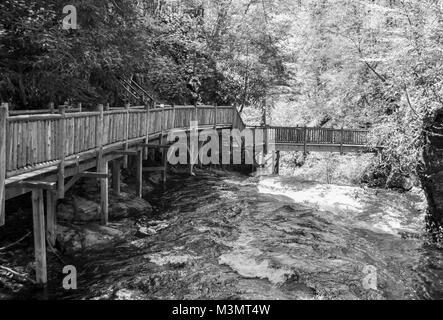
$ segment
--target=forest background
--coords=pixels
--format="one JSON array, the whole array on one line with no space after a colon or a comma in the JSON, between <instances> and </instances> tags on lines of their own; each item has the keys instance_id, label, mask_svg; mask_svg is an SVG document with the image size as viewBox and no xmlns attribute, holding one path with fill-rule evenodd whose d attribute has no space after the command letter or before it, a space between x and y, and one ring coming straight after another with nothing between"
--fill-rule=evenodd
<instances>
[{"instance_id":1,"label":"forest background","mask_svg":"<svg viewBox=\"0 0 443 320\"><path fill-rule=\"evenodd\" d=\"M123 104L119 79L143 76L143 86L161 103L191 104L194 98L189 82L199 82L199 101L205 104L236 105L249 124L362 128L371 129L371 145L384 145L383 153L372 162L371 179L415 175L422 163L422 149L425 143L424 134L437 111L443 107L443 27L443 2L435 0L209 0L70 0L68 4L53 0L36 1L26 0L2 0L0 6L0 100L10 103L12 109L43 109L51 102L58 104L81 102L87 107L107 102L116 107ZM69 4L77 8L78 30L62 29L63 7Z\"/></svg>"}]
</instances>

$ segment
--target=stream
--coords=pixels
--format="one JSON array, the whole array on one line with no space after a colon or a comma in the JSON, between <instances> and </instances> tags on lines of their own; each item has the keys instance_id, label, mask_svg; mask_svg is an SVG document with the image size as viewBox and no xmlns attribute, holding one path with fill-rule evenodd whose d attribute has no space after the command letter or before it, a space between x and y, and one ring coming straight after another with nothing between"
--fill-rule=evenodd
<instances>
[{"instance_id":1,"label":"stream","mask_svg":"<svg viewBox=\"0 0 443 320\"><path fill-rule=\"evenodd\" d=\"M156 229L149 234L141 234L114 247L84 254L75 261L78 272L78 291L57 291L54 296L59 299L443 299L443 248L428 240L424 230L424 199L418 192L401 194L394 191L370 189L357 186L340 186L298 181L288 177L250 177L232 173L200 171L196 177L184 176L171 177L164 191L158 191L147 199L155 208L155 220L143 218L137 224L144 230Z\"/></svg>"}]
</instances>

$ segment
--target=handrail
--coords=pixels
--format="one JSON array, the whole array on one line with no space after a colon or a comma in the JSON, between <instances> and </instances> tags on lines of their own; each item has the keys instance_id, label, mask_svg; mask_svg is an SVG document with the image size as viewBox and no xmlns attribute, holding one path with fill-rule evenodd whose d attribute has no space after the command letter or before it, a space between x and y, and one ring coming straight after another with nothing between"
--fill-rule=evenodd
<instances>
[{"instance_id":1,"label":"handrail","mask_svg":"<svg viewBox=\"0 0 443 320\"><path fill-rule=\"evenodd\" d=\"M313 144L348 145L363 146L367 145L369 130L351 129L315 128L316 127L279 127L269 126L265 128L269 131L270 136L276 144L298 144L302 145Z\"/></svg>"},{"instance_id":2,"label":"handrail","mask_svg":"<svg viewBox=\"0 0 443 320\"><path fill-rule=\"evenodd\" d=\"M131 79L131 84L133 84L147 96L149 97L151 101L155 102L155 100L152 96L151 94L150 94L142 87L136 82L132 80Z\"/></svg>"},{"instance_id":3,"label":"handrail","mask_svg":"<svg viewBox=\"0 0 443 320\"><path fill-rule=\"evenodd\" d=\"M122 86L127 93L128 93L134 98L138 100L141 98L135 95L137 94L134 93L125 86Z\"/></svg>"},{"instance_id":4,"label":"handrail","mask_svg":"<svg viewBox=\"0 0 443 320\"><path fill-rule=\"evenodd\" d=\"M81 112L61 114L55 113L16 115L7 115L4 127L0 129L6 131L5 156L6 179L38 169L53 166L55 162L60 161L60 154L65 154L66 160L83 153L96 150L99 146L98 136L103 140L103 147L118 144L125 144L132 141L144 141L148 135L156 135L175 128L189 128L191 121L197 120L200 126L222 127L242 125L241 119L231 106L216 107L212 106L163 106L163 108L147 108L113 109L105 111ZM61 142L62 130L65 134L65 139ZM62 145L66 152L59 152Z\"/></svg>"},{"instance_id":5,"label":"handrail","mask_svg":"<svg viewBox=\"0 0 443 320\"><path fill-rule=\"evenodd\" d=\"M315 127L304 127L296 126L298 127L279 126L270 126L267 128L272 129L305 129L305 128L309 130L309 129L316 130L328 130L341 131L342 129L340 128L333 128ZM344 129L345 131L349 131L368 132L366 133L370 132L370 130L364 129ZM258 126L255 128L262 128L264 127Z\"/></svg>"},{"instance_id":6,"label":"handrail","mask_svg":"<svg viewBox=\"0 0 443 320\"><path fill-rule=\"evenodd\" d=\"M143 88L137 83L136 82L132 80L128 80L121 78L119 79L120 83L125 90L136 99L138 100L142 100L143 103L148 102L144 100L146 96L150 101L154 103L156 102L154 98ZM139 96L136 95L138 94Z\"/></svg>"},{"instance_id":7,"label":"handrail","mask_svg":"<svg viewBox=\"0 0 443 320\"><path fill-rule=\"evenodd\" d=\"M38 109L34 110L11 110L9 111L9 115L26 115L45 114L51 114L60 112L57 110L59 109ZM68 113L82 112L80 108L73 108L69 106L68 106L66 110L67 114Z\"/></svg>"}]
</instances>

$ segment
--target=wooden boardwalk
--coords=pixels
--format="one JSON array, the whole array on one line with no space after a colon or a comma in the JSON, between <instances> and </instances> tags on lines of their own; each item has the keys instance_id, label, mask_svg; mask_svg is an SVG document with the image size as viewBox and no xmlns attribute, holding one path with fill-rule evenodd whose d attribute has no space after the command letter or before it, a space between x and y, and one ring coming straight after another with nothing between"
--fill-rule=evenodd
<instances>
[{"instance_id":1,"label":"wooden boardwalk","mask_svg":"<svg viewBox=\"0 0 443 320\"><path fill-rule=\"evenodd\" d=\"M338 152L342 153L352 152L367 151L368 137L369 130L343 129L317 128L305 127L268 127L268 133L269 139L274 142L276 151L291 151L316 152Z\"/></svg>"},{"instance_id":2,"label":"wooden boardwalk","mask_svg":"<svg viewBox=\"0 0 443 320\"><path fill-rule=\"evenodd\" d=\"M191 121L197 121L199 129L237 129L241 131L246 128L236 108L229 106L179 106L127 107L123 109L111 109L100 104L95 112L82 112L81 104L75 108L60 106L56 111L52 106L49 110L8 112L8 104L2 104L0 108L0 226L5 225L5 201L27 193L32 193L36 271L37 282L43 284L47 283L46 264L46 243L55 245L56 229L56 200L65 198L65 194L80 178L98 179L100 183L101 212L102 224L108 224L108 214L109 170L112 176L112 188L115 195L120 193L120 171L122 166L127 168L129 155L134 158L136 177L136 194L142 197L142 172L161 171L165 181L167 166L165 138L172 129L181 129L189 131ZM265 127L265 142L278 156L280 151L329 151L350 152L364 150L368 132L359 130L340 130L313 128L297 128ZM143 168L143 159L147 158L148 149L162 150L163 159L160 167Z\"/></svg>"},{"instance_id":3,"label":"wooden boardwalk","mask_svg":"<svg viewBox=\"0 0 443 320\"><path fill-rule=\"evenodd\" d=\"M37 283L47 283L46 266L46 242L55 245L56 225L56 203L58 199L63 199L66 192L81 178L99 179L100 183L102 224L108 223L108 164L112 163L112 185L114 193L119 193L121 166L126 167L128 155L137 158L137 179L136 194L141 197L142 193L142 173L152 171L163 171L163 177L166 178L166 152L163 152L163 166L154 168L143 168L143 161L149 148L162 149L168 132L173 129L189 129L191 121L198 121L199 129L212 128L220 129L233 127L243 130L245 127L236 108L229 106L181 106L137 107L111 110L100 105L96 112L81 112L81 108L68 108L61 106L56 110L52 109L36 112L29 111L9 113L7 103L0 106L0 226L5 225L5 201L23 194L32 192L36 270ZM96 168L94 172L87 171Z\"/></svg>"}]
</instances>

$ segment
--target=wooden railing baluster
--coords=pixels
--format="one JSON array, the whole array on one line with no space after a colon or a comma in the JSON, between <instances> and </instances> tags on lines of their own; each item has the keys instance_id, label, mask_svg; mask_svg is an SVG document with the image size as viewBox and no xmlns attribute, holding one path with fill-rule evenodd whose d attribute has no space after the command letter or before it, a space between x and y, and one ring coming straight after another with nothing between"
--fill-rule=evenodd
<instances>
[{"instance_id":1,"label":"wooden railing baluster","mask_svg":"<svg viewBox=\"0 0 443 320\"><path fill-rule=\"evenodd\" d=\"M126 111L125 116L125 129L124 136L125 144L124 148L127 152L128 149L129 131L130 123L129 125L130 115L130 105L128 102L125 106ZM126 154L123 159L123 168L126 169L128 168L128 157Z\"/></svg>"},{"instance_id":2,"label":"wooden railing baluster","mask_svg":"<svg viewBox=\"0 0 443 320\"><path fill-rule=\"evenodd\" d=\"M104 122L104 108L102 104L98 105L98 110L99 114L98 125L96 134L97 140L97 168L99 167L102 161L103 155L103 144Z\"/></svg>"},{"instance_id":3,"label":"wooden railing baluster","mask_svg":"<svg viewBox=\"0 0 443 320\"><path fill-rule=\"evenodd\" d=\"M60 126L59 137L60 141L59 146L59 151L58 153L60 158L60 162L58 170L58 180L57 187L58 193L57 195L59 199L64 199L65 195L65 187L64 183L65 175L65 168L66 146L66 121L65 106L59 106L59 112L62 116L59 122Z\"/></svg>"},{"instance_id":4,"label":"wooden railing baluster","mask_svg":"<svg viewBox=\"0 0 443 320\"><path fill-rule=\"evenodd\" d=\"M5 223L5 190L6 168L6 145L7 141L6 138L7 132L8 104L5 103L0 106L0 226L3 226Z\"/></svg>"},{"instance_id":5,"label":"wooden railing baluster","mask_svg":"<svg viewBox=\"0 0 443 320\"><path fill-rule=\"evenodd\" d=\"M149 124L150 118L149 120L150 112L150 106L148 102L145 107L146 112L145 115L145 135L146 133L145 140L145 144L148 145L149 143L149 132L150 128ZM146 160L148 159L148 148L144 148L143 155L143 159Z\"/></svg>"}]
</instances>

